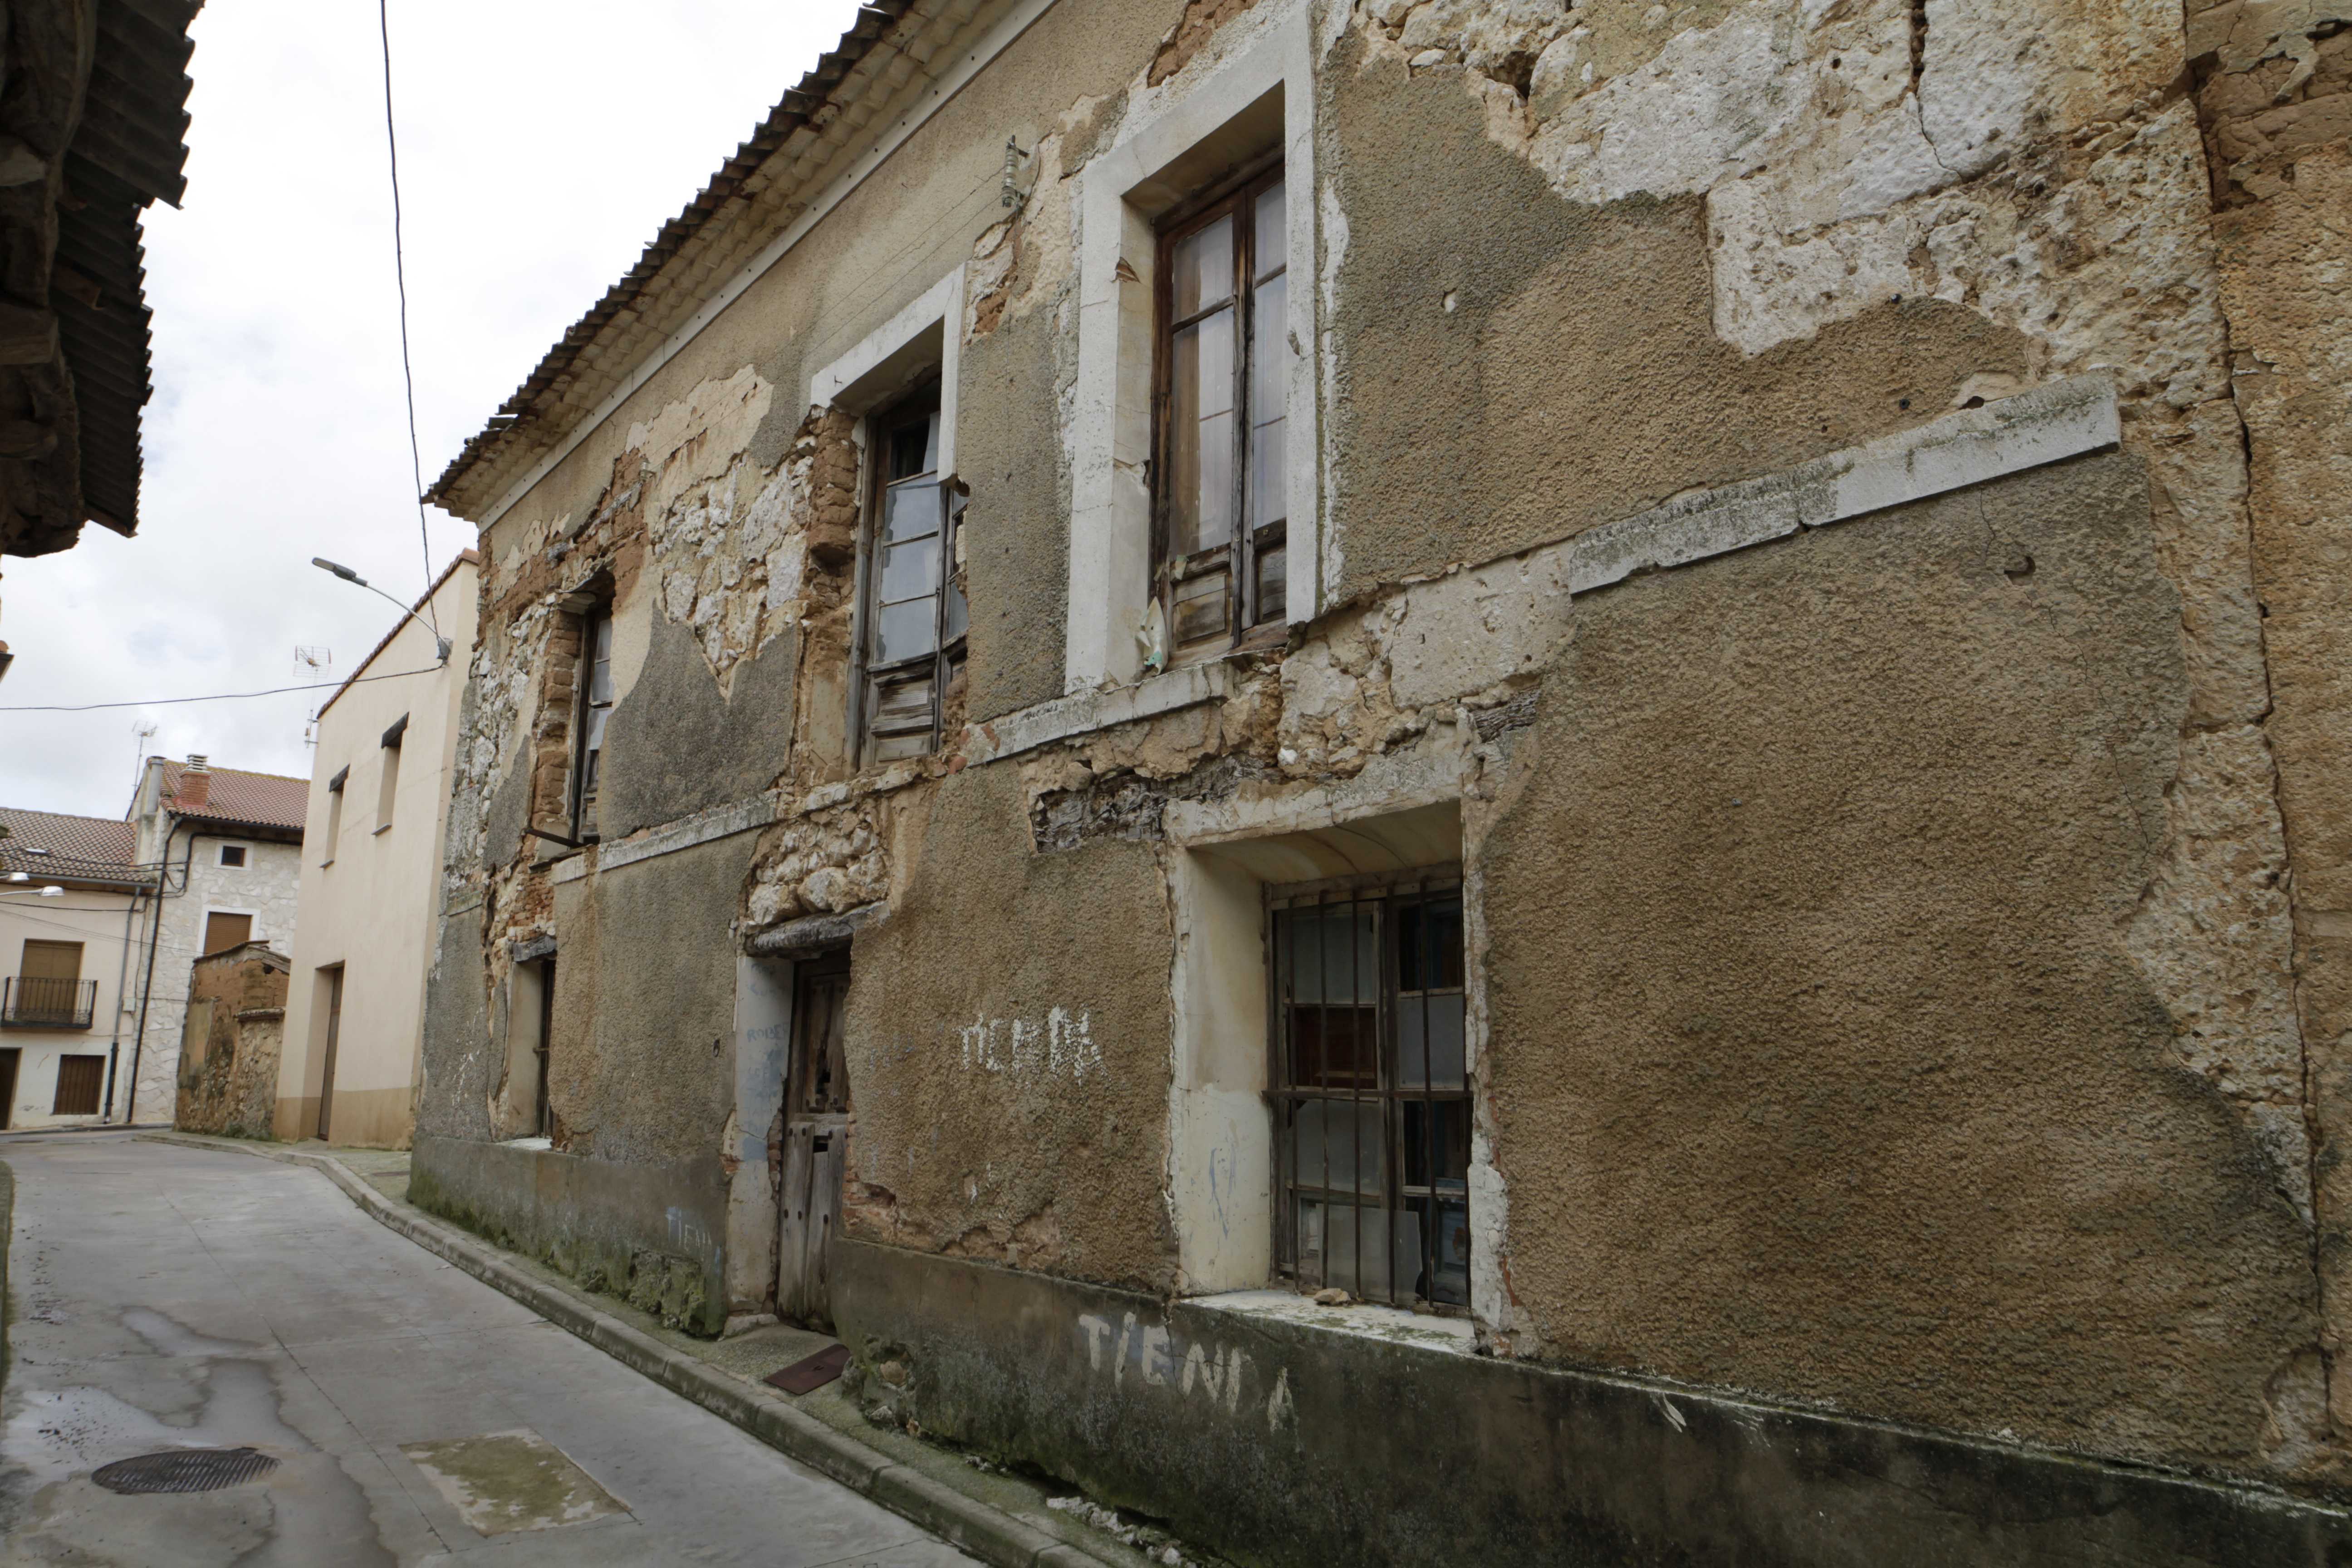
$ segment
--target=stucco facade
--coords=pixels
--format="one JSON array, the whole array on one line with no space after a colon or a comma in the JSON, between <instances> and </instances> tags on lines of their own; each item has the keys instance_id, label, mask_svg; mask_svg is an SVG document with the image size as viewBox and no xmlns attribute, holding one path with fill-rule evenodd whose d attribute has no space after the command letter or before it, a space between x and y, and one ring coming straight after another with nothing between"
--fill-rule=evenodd
<instances>
[{"instance_id":1,"label":"stucco facade","mask_svg":"<svg viewBox=\"0 0 2352 1568\"><path fill-rule=\"evenodd\" d=\"M285 1037L273 1113L276 1136L290 1140L325 1135L337 1143L396 1149L408 1145L420 1073L424 981L437 921L436 900L458 731L459 705L478 611L476 560L467 551L446 570L415 607L416 617L404 618L323 709L317 722L312 785L309 793ZM454 645L447 664L437 663L436 626ZM330 1078L329 1014L336 1014ZM331 1087L330 1103L322 1121L320 1097ZM406 671L396 679L360 679Z\"/></svg>"},{"instance_id":2,"label":"stucco facade","mask_svg":"<svg viewBox=\"0 0 2352 1568\"><path fill-rule=\"evenodd\" d=\"M184 763L151 757L129 814L137 830L139 864L161 868L161 892L150 900L137 937L142 1008L130 1036L138 1045L126 1071L122 1119L139 1123L168 1123L174 1114L179 1090L179 1060L194 963L208 952L207 932L220 931L215 916L231 923L222 941L286 943L295 927L301 858L300 780L212 766L200 757Z\"/></svg>"},{"instance_id":3,"label":"stucco facade","mask_svg":"<svg viewBox=\"0 0 2352 1568\"><path fill-rule=\"evenodd\" d=\"M419 1200L717 1333L814 1299L864 1367L877 1419L909 1420L1171 1521L1245 1562L1886 1561L1837 1553L1898 1528L1921 1562L2016 1561L2028 1545L1981 1466L2054 1489L2032 1549L2085 1560L2325 1562L2352 1491L2335 892L2346 877L2341 537L2343 38L2337 24L2232 7L1024 1L892 7L792 96L648 258L551 357L434 494L483 527L478 641L464 694L426 1020L413 1191ZM1412 1147L1354 1189L1423 1203L1447 1238L1367 1286L1395 1302L1300 1309L1339 1248L1291 1205L1309 1112L1328 1091L1330 1007L1297 979L1299 908L1459 919L1458 973L1404 979L1402 935L1351 960L1378 969L1380 1049L1401 1053L1406 993L1459 1019L1461 1108L1397 1100L1389 1127L1463 1119L1444 1181L1408 1175ZM1192 321L1171 300L1197 204L1283 185L1255 211L1248 633L1205 655L1175 645L1168 389ZM967 637L935 693L938 744L876 761L874 621L894 593L879 556L903 409L929 410ZM1398 1400L1501 1465L1542 1410L1546 1468L1460 1479L1393 1420ZM1324 1088L1299 1093L1310 1002Z\"/></svg>"},{"instance_id":4,"label":"stucco facade","mask_svg":"<svg viewBox=\"0 0 2352 1568\"><path fill-rule=\"evenodd\" d=\"M23 1130L102 1123L121 1114L142 975L137 940L153 879L152 869L133 864L135 836L130 825L119 820L0 809L0 1079L8 1089L0 1109L0 1129Z\"/></svg>"}]
</instances>

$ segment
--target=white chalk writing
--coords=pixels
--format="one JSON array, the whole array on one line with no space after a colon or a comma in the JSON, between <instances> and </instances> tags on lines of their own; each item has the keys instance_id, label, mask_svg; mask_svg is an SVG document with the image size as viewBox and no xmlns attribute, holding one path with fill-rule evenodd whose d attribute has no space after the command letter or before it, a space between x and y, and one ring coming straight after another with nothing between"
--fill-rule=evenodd
<instances>
[{"instance_id":1,"label":"white chalk writing","mask_svg":"<svg viewBox=\"0 0 2352 1568\"><path fill-rule=\"evenodd\" d=\"M1055 1005L1042 1018L992 1018L983 1015L959 1028L961 1064L965 1070L1059 1077L1066 1074L1081 1081L1103 1068L1103 1053L1092 1036L1090 1012L1073 1013Z\"/></svg>"},{"instance_id":2,"label":"white chalk writing","mask_svg":"<svg viewBox=\"0 0 2352 1568\"><path fill-rule=\"evenodd\" d=\"M1204 1398L1209 1408L1234 1416L1242 1408L1253 1363L1240 1347L1176 1340L1165 1324L1142 1322L1130 1310L1116 1324L1097 1314L1082 1314L1076 1319L1091 1373L1109 1373L1114 1389L1121 1390L1131 1365L1145 1388L1172 1388L1180 1398ZM1247 1391L1250 1409L1263 1408L1271 1431L1278 1432L1296 1422L1295 1402L1288 1387L1286 1368L1276 1368L1273 1384Z\"/></svg>"}]
</instances>

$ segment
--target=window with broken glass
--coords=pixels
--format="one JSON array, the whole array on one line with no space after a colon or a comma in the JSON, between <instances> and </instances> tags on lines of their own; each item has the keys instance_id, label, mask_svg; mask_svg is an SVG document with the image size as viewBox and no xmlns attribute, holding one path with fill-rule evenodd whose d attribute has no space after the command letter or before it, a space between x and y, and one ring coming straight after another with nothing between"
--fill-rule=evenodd
<instances>
[{"instance_id":1,"label":"window with broken glass","mask_svg":"<svg viewBox=\"0 0 2352 1568\"><path fill-rule=\"evenodd\" d=\"M928 753L939 746L951 688L964 667L967 619L966 602L956 575L956 539L964 509L963 494L940 472L941 416L936 386L873 421L873 486L866 530L863 709L864 759L867 763Z\"/></svg>"},{"instance_id":2,"label":"window with broken glass","mask_svg":"<svg viewBox=\"0 0 2352 1568\"><path fill-rule=\"evenodd\" d=\"M1340 1288L1360 1300L1446 1309L1467 1308L1470 1247L1467 1183L1471 1117L1466 1069L1463 908L1458 874L1401 884L1345 883L1286 893L1270 900L1274 1100L1277 1118L1278 1268L1303 1290Z\"/></svg>"},{"instance_id":3,"label":"window with broken glass","mask_svg":"<svg viewBox=\"0 0 2352 1568\"><path fill-rule=\"evenodd\" d=\"M1155 612L1160 620L1160 663L1223 652L1262 628L1280 628L1286 619L1286 342L1288 332L1286 193L1279 163L1246 174L1162 229L1158 272L1159 344L1155 406Z\"/></svg>"},{"instance_id":4,"label":"window with broken glass","mask_svg":"<svg viewBox=\"0 0 2352 1568\"><path fill-rule=\"evenodd\" d=\"M614 698L611 668L612 624L609 610L600 605L583 613L581 632L576 749L573 770L572 837L585 843L597 837L597 803L603 741Z\"/></svg>"}]
</instances>

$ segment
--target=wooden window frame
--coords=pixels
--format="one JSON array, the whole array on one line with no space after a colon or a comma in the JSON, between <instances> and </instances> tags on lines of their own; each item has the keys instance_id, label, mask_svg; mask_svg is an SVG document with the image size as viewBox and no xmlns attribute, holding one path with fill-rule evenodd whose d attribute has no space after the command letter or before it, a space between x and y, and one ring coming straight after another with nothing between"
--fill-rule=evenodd
<instances>
[{"instance_id":1,"label":"wooden window frame","mask_svg":"<svg viewBox=\"0 0 2352 1568\"><path fill-rule=\"evenodd\" d=\"M965 602L955 557L968 499L963 485L951 474L937 468L895 480L888 475L891 436L924 419L939 420L942 452L947 436L941 383L935 377L866 418L866 456L858 543L858 616L856 700L856 735L861 766L936 752L943 743L950 688L965 668L968 650L968 603L962 613L964 625L957 629L951 605ZM940 498L939 586L934 593L933 646L928 652L885 663L877 658L880 637L883 532L887 492L896 486L928 478L938 485ZM884 688L924 679L930 680L929 732L919 750L885 758L878 754L887 738L877 732Z\"/></svg>"},{"instance_id":2,"label":"wooden window frame","mask_svg":"<svg viewBox=\"0 0 2352 1568\"><path fill-rule=\"evenodd\" d=\"M1402 984L1403 910L1462 904L1461 868L1452 866L1392 876L1360 877L1266 890L1264 931L1268 962L1268 1100L1274 1119L1274 1274L1301 1289L1337 1286L1357 1298L1459 1315L1468 1313L1471 1255L1468 1173L1472 1080L1468 1066L1468 961L1465 926L1457 911L1459 984L1416 987ZM1372 910L1375 976L1371 1083L1351 1071L1346 1087L1304 1081L1291 1029L1297 1008L1309 1005L1328 1014L1330 1004L1290 1004L1286 983L1297 960L1286 942L1285 914L1315 908ZM1433 998L1462 1010L1464 1066L1459 1088L1406 1083L1400 1025L1406 1007L1419 1007L1423 1042L1437 1038L1430 1025ZM1323 1168L1313 1179L1298 1169L1295 1129L1307 1103L1359 1108L1349 1120L1353 1186L1333 1187L1328 1145ZM1360 1246L1350 1275L1332 1273L1332 1218L1343 1206L1360 1239L1364 1213L1380 1213L1384 1260L1370 1285ZM1324 1211L1324 1247L1315 1270L1304 1267L1298 1218L1302 1203L1320 1203ZM1398 1281L1393 1268L1403 1222L1421 1216L1414 1258L1424 1272L1413 1281ZM1367 1110L1377 1118L1381 1141L1377 1186L1365 1186L1360 1137ZM1459 1265L1441 1265L1442 1226L1449 1211L1460 1215ZM1443 1176L1437 1152L1442 1124L1452 1123L1462 1175ZM1413 1106L1420 1106L1421 1182L1407 1181L1413 1152L1408 1146ZM1349 990L1360 998L1360 946L1350 942ZM1426 1280L1435 1291L1442 1270L1459 1280L1457 1289L1424 1296L1414 1288ZM1460 1107L1441 1118L1437 1106Z\"/></svg>"},{"instance_id":3,"label":"wooden window frame","mask_svg":"<svg viewBox=\"0 0 2352 1568\"><path fill-rule=\"evenodd\" d=\"M579 625L572 709L568 823L572 837L583 844L599 842L600 833L595 813L602 780L603 731L591 724L596 709L603 708L607 724L616 700L595 702L596 637L601 630L607 639L606 661L609 667L613 616L610 600L601 599L576 612Z\"/></svg>"},{"instance_id":4,"label":"wooden window frame","mask_svg":"<svg viewBox=\"0 0 2352 1568\"><path fill-rule=\"evenodd\" d=\"M1248 521L1248 488L1255 424L1250 395L1256 336L1257 289L1279 278L1287 280L1287 258L1264 279L1254 278L1256 249L1255 201L1265 191L1286 181L1285 157L1278 150L1259 156L1200 195L1172 209L1159 221L1153 289L1152 435L1150 450L1151 596L1162 620L1166 665L1252 647L1279 646L1287 637L1287 602L1269 618L1257 600L1257 561L1262 551L1287 548L1287 515L1256 529ZM1225 307L1216 305L1180 320L1173 315L1174 252L1181 242L1229 215L1234 220L1234 410L1236 428L1233 485L1234 536L1228 543L1172 560L1171 456L1175 336ZM1181 584L1222 568L1227 572L1227 637L1223 643L1178 643L1175 592Z\"/></svg>"}]
</instances>

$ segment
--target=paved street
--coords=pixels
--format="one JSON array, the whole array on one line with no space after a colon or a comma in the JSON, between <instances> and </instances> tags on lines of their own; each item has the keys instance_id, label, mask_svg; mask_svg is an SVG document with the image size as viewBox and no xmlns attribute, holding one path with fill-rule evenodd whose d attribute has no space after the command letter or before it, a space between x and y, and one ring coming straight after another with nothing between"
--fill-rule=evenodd
<instances>
[{"instance_id":1,"label":"paved street","mask_svg":"<svg viewBox=\"0 0 2352 1568\"><path fill-rule=\"evenodd\" d=\"M687 1563L933 1568L971 1560L629 1371L502 1295L367 1219L320 1173L253 1158L95 1135L0 1141L17 1182L10 1281L16 1310L0 1447L0 1563L100 1564L567 1564ZM251 1447L280 1461L265 1479L207 1493L124 1496L98 1488L89 1475L110 1460L189 1446Z\"/></svg>"}]
</instances>

